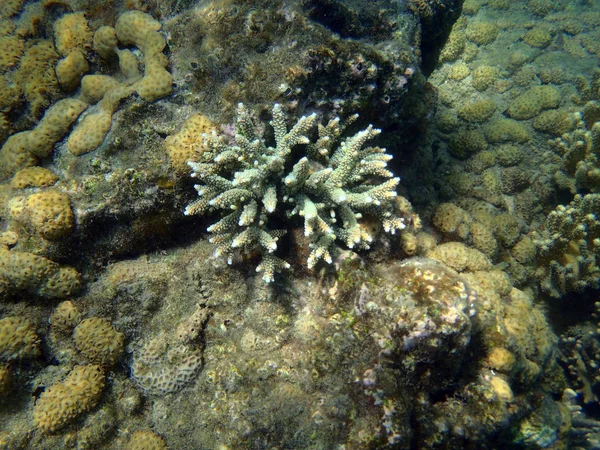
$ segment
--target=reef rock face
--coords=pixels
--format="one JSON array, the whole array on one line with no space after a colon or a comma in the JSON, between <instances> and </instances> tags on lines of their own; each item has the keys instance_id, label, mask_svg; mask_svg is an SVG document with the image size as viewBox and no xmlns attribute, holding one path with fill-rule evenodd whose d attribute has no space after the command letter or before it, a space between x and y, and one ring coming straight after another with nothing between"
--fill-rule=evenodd
<instances>
[{"instance_id":1,"label":"reef rock face","mask_svg":"<svg viewBox=\"0 0 600 450\"><path fill-rule=\"evenodd\" d=\"M274 291L259 281L250 284L235 267L224 270L207 259L213 247L204 242L173 252L168 260L142 258L109 266L103 277L90 286L90 299L108 304L119 298L118 315L140 325L131 362L136 383L143 388L149 412L147 423L173 448L217 447L246 448L288 446L296 448L332 448L343 445L349 448L410 448L416 441L424 448L448 445L459 448L476 441L481 448L499 448L498 436L511 437L511 426L538 409L531 401L532 395L544 396L554 409L560 407L546 392L544 380L554 373L549 342L554 338L549 330L534 336L545 323L523 292L505 286L495 288L461 275L435 260L418 258L361 269L358 259L343 262L336 278L316 283L310 279L295 279L289 292ZM168 370L184 381L177 385L149 384L151 372L157 380ZM537 319L534 325L515 330L510 318L526 315ZM541 387L534 393L521 387L534 383ZM196 354L200 363L191 367L189 361ZM484 279L494 279L491 271ZM415 420L425 425L414 427Z\"/></svg>"},{"instance_id":2,"label":"reef rock face","mask_svg":"<svg viewBox=\"0 0 600 450\"><path fill-rule=\"evenodd\" d=\"M317 110L333 114L347 115L356 112L367 121L399 125L400 121L422 117L424 112L408 94L412 92L423 100L424 82L420 67L421 56L419 14L417 6L410 3L382 0L368 3L347 1L311 0L295 3L257 1L242 3L226 0L211 3L173 19L166 27L178 45L175 50L174 67L186 101L222 120L231 120L237 103L242 102L251 110L268 111L273 102L287 103L290 112L299 116ZM445 7L429 11L429 18L444 17ZM184 33L189 39L179 39Z\"/></svg>"}]
</instances>

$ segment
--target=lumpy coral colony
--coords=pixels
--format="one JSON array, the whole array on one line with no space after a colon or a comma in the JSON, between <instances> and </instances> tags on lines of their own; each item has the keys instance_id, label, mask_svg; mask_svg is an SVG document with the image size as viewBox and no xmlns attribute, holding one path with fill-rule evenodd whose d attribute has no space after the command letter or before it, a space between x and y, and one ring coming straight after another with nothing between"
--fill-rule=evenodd
<instances>
[{"instance_id":1,"label":"lumpy coral colony","mask_svg":"<svg viewBox=\"0 0 600 450\"><path fill-rule=\"evenodd\" d=\"M393 158L380 147L363 147L366 141L378 135L381 131L370 126L348 138L342 140L341 135L348 123L342 125L337 117L324 125L318 124L318 138L314 141L308 137L317 120L316 114L301 117L289 131L286 126L285 116L279 104L273 107L271 124L274 132L275 146L269 146L258 134L250 114L243 104L239 104L235 140L233 145L215 134L206 135L206 149L200 161L189 163L193 170L192 176L199 179L201 183L195 186L200 197L185 209L185 215L203 214L218 210L221 218L207 229L212 235L210 241L217 245L216 256L226 255L231 265L234 250L259 251L263 259L256 269L263 274L264 282L273 282L274 272L290 267L288 263L274 255L278 240L287 230L274 228L270 216L282 215L291 218L298 215L304 219L304 234L309 240L310 253L306 262L310 269L321 260L331 264L337 251L337 243L341 243L349 248L368 249L375 238L365 225L366 220L376 219L381 222L385 231L392 234L406 226L394 210L396 193L395 189L399 181L387 168L387 162ZM304 146L304 152L297 157L296 146ZM348 122L354 121L357 116L352 116Z\"/></svg>"}]
</instances>

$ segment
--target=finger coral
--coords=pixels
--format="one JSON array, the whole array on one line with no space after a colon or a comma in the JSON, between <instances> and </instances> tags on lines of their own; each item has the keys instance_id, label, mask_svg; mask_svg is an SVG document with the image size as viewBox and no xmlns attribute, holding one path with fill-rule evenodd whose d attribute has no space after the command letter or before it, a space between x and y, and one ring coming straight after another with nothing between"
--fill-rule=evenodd
<instances>
[{"instance_id":1,"label":"finger coral","mask_svg":"<svg viewBox=\"0 0 600 450\"><path fill-rule=\"evenodd\" d=\"M278 216L290 219L296 216L303 218L305 237L309 240L310 253L306 262L311 269L321 260L331 264L339 243L351 249L369 249L375 237L363 223L363 219L378 218L386 232L392 234L406 227L404 221L394 213L396 193L395 189L399 181L386 167L392 156L379 147L363 147L366 141L378 135L381 131L370 126L343 141L340 136L345 128L337 117L325 125L318 125L318 138L311 142L309 133L317 120L316 114L300 118L291 129L287 129L285 116L279 104L274 106L272 124L276 146L270 146L257 134L256 127L247 109L241 103L238 107L237 129L234 146L215 134L206 136L206 149L200 161L189 163L200 182L196 187L200 198L186 207L185 215L202 214L221 210L221 219L206 230L212 234L211 242L217 244L216 256L227 255L229 264L236 249L262 253L263 257L256 270L263 273L263 281L272 282L276 271L289 267L288 263L275 256L278 239L287 231L273 228L269 217ZM304 153L296 152L297 146L304 146ZM353 116L348 122L355 120L357 116Z\"/></svg>"}]
</instances>

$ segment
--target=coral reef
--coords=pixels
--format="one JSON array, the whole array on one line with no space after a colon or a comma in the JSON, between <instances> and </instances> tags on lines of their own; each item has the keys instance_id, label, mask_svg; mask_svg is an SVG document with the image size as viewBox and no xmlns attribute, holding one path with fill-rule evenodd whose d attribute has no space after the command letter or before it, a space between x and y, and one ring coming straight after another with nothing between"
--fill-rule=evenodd
<instances>
[{"instance_id":1,"label":"coral reef","mask_svg":"<svg viewBox=\"0 0 600 450\"><path fill-rule=\"evenodd\" d=\"M195 186L200 198L185 209L185 215L205 214L214 210L231 211L206 230L212 233L211 241L218 245L216 256L225 255L231 265L235 248L248 252L258 251L264 256L256 271L264 272L263 281L273 282L274 273L290 265L272 254L277 248L277 241L287 230L276 230L269 222L269 216L275 213L292 217L298 215L304 218L304 235L308 238L311 251L306 262L310 269L320 260L331 264L337 253L337 243L342 243L349 248L368 249L375 238L363 224L371 218L380 221L385 231L392 234L406 226L394 210L395 189L399 181L386 167L391 156L379 147L362 148L365 142L380 134L372 126L340 142L345 125L341 125L338 117L319 127L319 138L312 143L307 135L316 121L316 115L304 116L288 131L281 107L276 104L273 109L273 118L270 123L274 130L275 146L268 146L257 134L256 126L246 108L241 103L238 108L237 124L239 131L235 138L235 145L228 145L224 139L208 134L205 151L200 162L190 162L193 176L203 183ZM294 159L294 147L304 145L306 149L302 158ZM294 164L287 174L285 167Z\"/></svg>"},{"instance_id":2,"label":"coral reef","mask_svg":"<svg viewBox=\"0 0 600 450\"><path fill-rule=\"evenodd\" d=\"M0 407L0 447L25 449L220 448L364 448L595 449L600 443L597 308L598 279L598 160L600 15L591 2L468 0L461 7L461 0L347 1L221 0L194 5L185 1L6 0L0 3ZM264 283L289 264L295 270L278 283ZM193 202L193 170L200 196Z\"/></svg>"}]
</instances>

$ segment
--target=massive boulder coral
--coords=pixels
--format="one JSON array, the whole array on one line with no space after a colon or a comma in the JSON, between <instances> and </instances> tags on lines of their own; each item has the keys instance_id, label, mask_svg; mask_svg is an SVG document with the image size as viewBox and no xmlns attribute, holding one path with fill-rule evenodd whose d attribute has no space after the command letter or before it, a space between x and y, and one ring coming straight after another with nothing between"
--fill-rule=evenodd
<instances>
[{"instance_id":1,"label":"massive boulder coral","mask_svg":"<svg viewBox=\"0 0 600 450\"><path fill-rule=\"evenodd\" d=\"M341 136L344 129L338 117L318 127L319 138L312 143L308 135L316 120L316 114L302 117L288 132L284 113L279 105L274 106L272 124L276 146L268 146L257 133L256 126L246 108L241 103L238 107L237 125L239 130L235 137L235 145L228 144L224 137L217 137L215 133L207 136L206 149L199 162L190 162L194 176L202 183L195 186L200 197L185 209L185 215L204 214L214 211L223 211L222 218L207 229L212 234L211 241L217 245L216 255L226 255L230 264L236 249L259 252L264 256L256 271L264 272L263 281L272 282L275 272L290 265L274 255L278 239L287 231L273 228L268 217L285 214L288 219L298 215L304 219L304 235L308 238L311 251L306 262L311 269L320 259L330 264L337 252L337 242L351 249L369 249L375 238L366 225L371 218L379 221L385 231L392 234L406 227L403 220L394 211L396 193L395 189L399 181L386 167L392 156L379 147L363 147L366 141L378 135L380 131L371 126L342 141ZM304 152L295 160L299 144L305 146Z\"/></svg>"},{"instance_id":2,"label":"massive boulder coral","mask_svg":"<svg viewBox=\"0 0 600 450\"><path fill-rule=\"evenodd\" d=\"M538 249L538 267L536 274L543 290L553 297L558 298L570 292L581 292L587 288L598 288L600 284L600 221L597 216L600 209L600 194L590 194L583 196L577 195L568 206L560 205L550 213L542 229L535 234L535 242Z\"/></svg>"},{"instance_id":3,"label":"massive boulder coral","mask_svg":"<svg viewBox=\"0 0 600 450\"><path fill-rule=\"evenodd\" d=\"M175 334L162 332L150 337L134 354L132 365L132 376L136 383L148 394L155 395L175 393L194 380L203 368L204 333L210 314L207 309L199 308L179 324Z\"/></svg>"}]
</instances>

